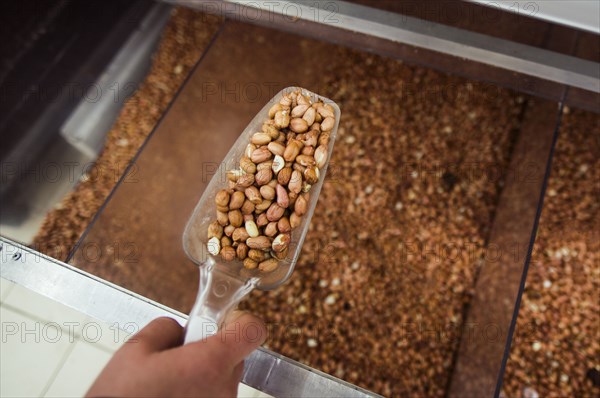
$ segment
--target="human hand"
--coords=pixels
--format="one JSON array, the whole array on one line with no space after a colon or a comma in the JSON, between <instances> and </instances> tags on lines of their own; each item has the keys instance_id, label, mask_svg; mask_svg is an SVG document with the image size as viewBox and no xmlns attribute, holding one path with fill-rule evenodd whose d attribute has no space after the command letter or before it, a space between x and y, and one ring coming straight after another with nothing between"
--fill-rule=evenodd
<instances>
[{"instance_id":1,"label":"human hand","mask_svg":"<svg viewBox=\"0 0 600 398\"><path fill-rule=\"evenodd\" d=\"M235 310L228 318L220 331L215 335L203 340L182 346L185 331L175 320L168 318L158 318L150 323L127 342L117 351L93 384L86 396L152 396L235 397L244 366L244 359L265 341L267 333L263 322L255 316Z\"/></svg>"}]
</instances>

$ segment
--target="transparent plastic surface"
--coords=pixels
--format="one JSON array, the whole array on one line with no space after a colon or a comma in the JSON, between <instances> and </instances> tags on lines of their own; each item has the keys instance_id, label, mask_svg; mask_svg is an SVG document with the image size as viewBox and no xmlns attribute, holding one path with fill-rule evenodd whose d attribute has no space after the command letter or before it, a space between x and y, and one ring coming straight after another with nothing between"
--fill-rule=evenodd
<instances>
[{"instance_id":1,"label":"transparent plastic surface","mask_svg":"<svg viewBox=\"0 0 600 398\"><path fill-rule=\"evenodd\" d=\"M263 272L257 269L251 270L245 269L241 261L223 262L220 257L214 257L209 254L207 246L208 241L207 232L208 226L216 217L215 194L227 185L226 171L239 168L239 162L253 134L261 130L262 123L268 119L268 112L272 105L278 102L284 94L300 89L304 95L309 95L312 102L320 100L334 108L336 121L330 136L327 160L331 157L340 118L340 109L334 102L302 88L289 87L280 91L264 106L243 131L222 162L206 188L186 226L183 236L183 247L189 258L200 266L200 284L197 298L186 327L186 343L200 340L215 334L224 321L229 311L256 287L263 290L268 290L278 287L288 279L292 273L309 226L328 167L329 161L321 171L318 182L311 187L307 213L302 217L300 225L291 232L291 240L287 257L279 262L279 266L273 272Z\"/></svg>"},{"instance_id":2,"label":"transparent plastic surface","mask_svg":"<svg viewBox=\"0 0 600 398\"><path fill-rule=\"evenodd\" d=\"M222 162L206 188L187 224L183 236L183 247L188 257L198 265L203 266L211 256L207 249L207 232L208 226L216 217L215 196L217 192L227 186L226 171L239 168L239 160L243 155L252 134L261 130L262 123L268 119L268 110L274 103L278 102L284 94L300 89L314 101L320 100L334 108L336 122L331 132L327 159L331 159L332 152L338 128L341 113L337 104L329 99L320 96L308 90L297 87L287 87L279 92L264 106L243 131ZM321 171L318 182L311 187L307 212L302 218L300 225L292 231L288 255L286 259L282 260L276 270L267 273L257 270L246 270L241 261L222 262L219 256L214 259L215 269L232 277L236 277L245 282L251 278L258 278L256 287L262 290L268 290L278 287L288 279L292 273L309 226L329 165L329 161Z\"/></svg>"},{"instance_id":3,"label":"transparent plastic surface","mask_svg":"<svg viewBox=\"0 0 600 398\"><path fill-rule=\"evenodd\" d=\"M242 299L252 291L256 284L258 278L250 278L244 281L229 274L223 273L221 270L215 269L216 263L212 258L208 258L206 262L200 269L200 276L198 296L186 325L185 343L198 341L215 334L225 319L227 315L237 304Z\"/></svg>"}]
</instances>

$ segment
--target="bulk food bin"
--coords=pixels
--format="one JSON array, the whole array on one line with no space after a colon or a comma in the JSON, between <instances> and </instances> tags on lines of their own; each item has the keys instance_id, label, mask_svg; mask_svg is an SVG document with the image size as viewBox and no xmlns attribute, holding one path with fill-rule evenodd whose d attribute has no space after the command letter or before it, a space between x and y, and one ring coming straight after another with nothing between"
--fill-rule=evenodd
<instances>
[{"instance_id":1,"label":"bulk food bin","mask_svg":"<svg viewBox=\"0 0 600 398\"><path fill-rule=\"evenodd\" d=\"M195 300L198 271L182 250L181 237L188 217L226 152L255 113L280 89L295 84L337 101L343 113L329 170L296 271L287 284L271 292L255 292L242 305L266 319L271 334L265 349L253 354L243 381L272 395L388 395L492 395L498 392L510 342L560 112L560 99L584 104L592 94L582 86L594 81L584 67L571 71L575 81L566 82L546 68L541 78L520 64L518 74L507 72L507 65L491 66L476 58L461 61L439 48L418 50L423 32L412 26L415 40L406 45L384 37L391 31L353 32L338 27L360 14L371 24L381 14L391 19L393 2L383 2L380 10L374 2L362 2L371 8L336 1L340 25L275 15L272 20L239 21L243 13L228 16L180 92L68 259L69 264L142 296L134 298L183 319ZM450 73L466 74L484 83L411 64L434 66ZM369 53L365 50L410 61L406 65ZM563 55L572 49L559 45L553 51ZM186 2L201 9L204 2ZM574 85L568 94L564 84Z\"/></svg>"}]
</instances>

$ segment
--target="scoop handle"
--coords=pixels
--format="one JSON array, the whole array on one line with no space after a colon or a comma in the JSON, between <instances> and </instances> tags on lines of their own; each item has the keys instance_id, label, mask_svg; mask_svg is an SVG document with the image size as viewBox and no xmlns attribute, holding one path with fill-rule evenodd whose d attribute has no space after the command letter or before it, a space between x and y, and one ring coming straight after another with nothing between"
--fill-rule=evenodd
<instances>
[{"instance_id":1,"label":"scoop handle","mask_svg":"<svg viewBox=\"0 0 600 398\"><path fill-rule=\"evenodd\" d=\"M258 278L243 280L228 274L219 267L213 258L209 257L203 266L199 267L200 273L198 294L185 328L185 335L184 344L202 340L216 334L224 322L229 312L235 308L240 301L252 291L258 282Z\"/></svg>"}]
</instances>

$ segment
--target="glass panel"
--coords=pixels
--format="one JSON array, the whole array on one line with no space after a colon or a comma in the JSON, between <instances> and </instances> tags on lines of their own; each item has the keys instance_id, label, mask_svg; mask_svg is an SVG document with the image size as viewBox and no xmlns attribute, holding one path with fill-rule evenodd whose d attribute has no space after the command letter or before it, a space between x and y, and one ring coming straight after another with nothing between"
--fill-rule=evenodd
<instances>
[{"instance_id":1,"label":"glass panel","mask_svg":"<svg viewBox=\"0 0 600 398\"><path fill-rule=\"evenodd\" d=\"M565 109L552 162L552 170L549 178L535 246L528 274L503 385L503 390L508 397L525 395L527 389L530 396L598 396L600 389L598 385L598 359L600 355L600 316L598 294L600 283L599 267L600 263L600 208L598 200L600 191L600 115L594 113Z\"/></svg>"},{"instance_id":2,"label":"glass panel","mask_svg":"<svg viewBox=\"0 0 600 398\"><path fill-rule=\"evenodd\" d=\"M181 237L188 217L224 155L257 111L280 89L295 84L335 100L341 107L342 117L330 169L295 273L287 284L271 292L255 292L243 305L268 321L272 333L267 343L272 350L379 393L443 396L449 385L477 276L485 258L485 249L513 148L518 139L531 99L487 83L478 83L344 47L265 28L229 21L140 153L130 174L123 180L81 242L70 263L180 311L189 311L196 295L198 272L182 251ZM494 309L505 338L495 341L487 371L488 388L495 389L524 261L512 269L506 305ZM554 111L540 116L554 132L557 105L552 103ZM534 223L530 208L516 213L525 219L525 227ZM519 243L527 249L530 236L519 235Z\"/></svg>"}]
</instances>

